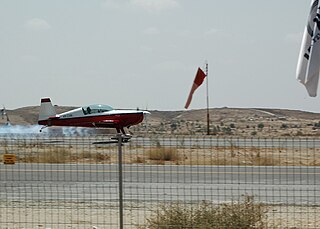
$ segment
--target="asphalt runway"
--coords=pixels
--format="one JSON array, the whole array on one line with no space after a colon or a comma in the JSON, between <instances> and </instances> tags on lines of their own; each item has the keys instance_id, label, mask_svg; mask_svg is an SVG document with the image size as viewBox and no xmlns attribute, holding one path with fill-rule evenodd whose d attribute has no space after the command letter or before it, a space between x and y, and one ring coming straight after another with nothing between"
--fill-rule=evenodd
<instances>
[{"instance_id":1,"label":"asphalt runway","mask_svg":"<svg viewBox=\"0 0 320 229\"><path fill-rule=\"evenodd\" d=\"M180 201L191 202L206 200L218 203L236 200L244 194L253 195L257 201L272 204L320 205L320 171L319 167L255 166L190 166L158 165L130 165L124 164L123 171L124 202ZM35 200L50 201L118 201L118 166L110 164L20 164L8 165L0 164L0 200L21 201Z\"/></svg>"},{"instance_id":2,"label":"asphalt runway","mask_svg":"<svg viewBox=\"0 0 320 229\"><path fill-rule=\"evenodd\" d=\"M153 147L159 144L162 146L179 146L180 148L187 147L185 148L195 147L208 148L220 146L221 147L246 147L277 148L320 148L320 139L284 138L239 138L235 137L225 138L202 136L204 137L196 136L165 137L161 136L159 138L156 136L151 138L149 137L145 137L133 136L129 143L125 143L125 145L129 145L149 147ZM10 146L16 145L22 142L26 144L68 145L75 145L79 146L83 145L87 146L93 144L99 144L109 142L115 142L112 139L115 135L106 135L82 137L71 136L73 137L50 136L38 134L28 135L20 135L16 134L10 135L0 135L0 144L4 144ZM118 145L115 143L111 145Z\"/></svg>"}]
</instances>

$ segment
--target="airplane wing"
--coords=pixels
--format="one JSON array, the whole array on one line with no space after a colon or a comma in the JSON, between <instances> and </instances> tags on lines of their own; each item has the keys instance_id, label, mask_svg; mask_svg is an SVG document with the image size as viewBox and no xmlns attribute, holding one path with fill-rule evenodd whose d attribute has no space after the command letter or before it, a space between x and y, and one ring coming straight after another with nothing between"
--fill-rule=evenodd
<instances>
[{"instance_id":1,"label":"airplane wing","mask_svg":"<svg viewBox=\"0 0 320 229\"><path fill-rule=\"evenodd\" d=\"M51 116L47 119L59 119L61 117L57 116Z\"/></svg>"},{"instance_id":2,"label":"airplane wing","mask_svg":"<svg viewBox=\"0 0 320 229\"><path fill-rule=\"evenodd\" d=\"M97 122L92 123L94 126L99 127L109 127L113 128L118 124L120 123L120 120L116 120L117 119L113 120L105 120Z\"/></svg>"}]
</instances>

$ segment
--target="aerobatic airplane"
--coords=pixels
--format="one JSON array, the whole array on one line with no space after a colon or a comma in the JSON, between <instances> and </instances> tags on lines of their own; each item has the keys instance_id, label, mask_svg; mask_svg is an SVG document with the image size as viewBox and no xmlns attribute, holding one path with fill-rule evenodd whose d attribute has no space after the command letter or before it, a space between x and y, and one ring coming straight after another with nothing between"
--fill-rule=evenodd
<instances>
[{"instance_id":1,"label":"aerobatic airplane","mask_svg":"<svg viewBox=\"0 0 320 229\"><path fill-rule=\"evenodd\" d=\"M39 125L44 125L43 128L51 126L63 126L82 127L105 128L115 128L119 134L121 130L121 132L126 135L124 128L139 124L143 121L145 115L151 114L147 111L131 110L117 110L107 105L98 104L80 107L60 114L56 114L56 112L51 102L50 98L42 98L41 103L38 122Z\"/></svg>"}]
</instances>

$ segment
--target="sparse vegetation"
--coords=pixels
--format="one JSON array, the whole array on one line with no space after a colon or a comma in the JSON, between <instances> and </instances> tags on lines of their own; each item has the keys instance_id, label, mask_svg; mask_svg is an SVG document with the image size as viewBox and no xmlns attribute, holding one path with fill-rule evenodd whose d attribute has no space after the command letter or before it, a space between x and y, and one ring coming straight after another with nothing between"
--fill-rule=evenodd
<instances>
[{"instance_id":1,"label":"sparse vegetation","mask_svg":"<svg viewBox=\"0 0 320 229\"><path fill-rule=\"evenodd\" d=\"M319 128L320 128L320 120L319 122L314 124L314 127Z\"/></svg>"},{"instance_id":2,"label":"sparse vegetation","mask_svg":"<svg viewBox=\"0 0 320 229\"><path fill-rule=\"evenodd\" d=\"M223 127L222 130L225 135L232 135L232 129L229 127Z\"/></svg>"},{"instance_id":3,"label":"sparse vegetation","mask_svg":"<svg viewBox=\"0 0 320 229\"><path fill-rule=\"evenodd\" d=\"M56 148L58 149L42 152L40 152L36 154L30 155L28 155L22 160L29 163L65 163L69 161L71 156L70 151L67 150L63 148Z\"/></svg>"},{"instance_id":4,"label":"sparse vegetation","mask_svg":"<svg viewBox=\"0 0 320 229\"><path fill-rule=\"evenodd\" d=\"M213 130L211 131L213 135L215 135L219 133L220 131L220 127L218 124L217 126L213 126Z\"/></svg>"},{"instance_id":5,"label":"sparse vegetation","mask_svg":"<svg viewBox=\"0 0 320 229\"><path fill-rule=\"evenodd\" d=\"M222 108L214 108L210 109L210 115L211 129L215 125L220 126L222 130L212 131L213 134L224 135L228 135L230 132L223 132L222 127L228 127L232 129L232 134L243 137L252 137L251 132L255 130L260 131L259 136L268 137L277 137L288 136L293 128L299 127L303 136L319 137L320 134L315 130L320 130L320 114L294 110L278 109L266 109L228 108L224 107ZM206 133L206 110L200 108L199 110L177 111L151 111L152 115L148 118L147 122L141 123L140 125L132 126L132 132L139 134L143 133L168 134L172 133L177 134L195 134L200 135ZM10 111L10 119L14 125L24 125L35 124L37 121L37 107L26 107ZM63 112L71 109L74 107L63 107L57 106L58 112ZM115 132L113 131L98 131L102 134ZM63 133L58 130L53 132L58 135ZM0 119L0 125L7 121ZM258 128L263 122L264 128Z\"/></svg>"},{"instance_id":6,"label":"sparse vegetation","mask_svg":"<svg viewBox=\"0 0 320 229\"><path fill-rule=\"evenodd\" d=\"M273 148L265 147L264 139L258 140L261 144L257 145L248 139L243 144L238 142L237 138L224 138L219 140L219 146L212 145L210 148L202 147L202 138L195 138L192 145L189 144L189 139L185 136L175 136L175 141L170 143L168 139L158 136L154 136L150 141L150 146L145 147L140 145L135 145L135 142L124 145L123 163L132 164L164 164L187 165L226 165L235 166L239 165L256 166L320 166L320 148L315 148L311 157L310 151L306 151L302 148L293 149L290 147ZM2 144L0 147L0 155L6 153L16 155L17 163L79 163L83 164L102 163L106 164L117 163L117 147L112 145L95 145L88 147L84 147L81 145L62 145L44 144L41 140L39 143L35 142L24 144L18 144L14 146ZM295 135L306 136L296 130L291 135ZM254 134L261 136L260 132ZM168 143L171 145L163 146Z\"/></svg>"},{"instance_id":7,"label":"sparse vegetation","mask_svg":"<svg viewBox=\"0 0 320 229\"><path fill-rule=\"evenodd\" d=\"M137 156L132 162L132 163L136 163L141 164L145 163L146 161L143 157Z\"/></svg>"},{"instance_id":8,"label":"sparse vegetation","mask_svg":"<svg viewBox=\"0 0 320 229\"><path fill-rule=\"evenodd\" d=\"M163 161L176 161L180 159L177 149L173 148L157 147L158 148L150 149L148 152L148 159L152 160Z\"/></svg>"},{"instance_id":9,"label":"sparse vegetation","mask_svg":"<svg viewBox=\"0 0 320 229\"><path fill-rule=\"evenodd\" d=\"M261 156L260 155L258 152L255 156L251 157L248 164L250 164L256 166L277 166L281 165L281 163L279 159L273 157Z\"/></svg>"},{"instance_id":10,"label":"sparse vegetation","mask_svg":"<svg viewBox=\"0 0 320 229\"><path fill-rule=\"evenodd\" d=\"M251 134L252 136L256 136L257 134L257 132L256 131L252 131Z\"/></svg>"},{"instance_id":11,"label":"sparse vegetation","mask_svg":"<svg viewBox=\"0 0 320 229\"><path fill-rule=\"evenodd\" d=\"M264 124L263 123L259 123L258 126L257 126L260 131L262 131L263 127L264 129Z\"/></svg>"},{"instance_id":12,"label":"sparse vegetation","mask_svg":"<svg viewBox=\"0 0 320 229\"><path fill-rule=\"evenodd\" d=\"M253 197L249 196L244 196L244 200L241 202L235 202L217 205L207 202L203 202L197 206L186 205L182 203L168 204L164 204L154 211L154 214L147 220L146 225L138 227L141 229L179 229L183 228L202 229L248 229L252 228L259 229L265 228L266 222L266 208L261 204L255 203Z\"/></svg>"},{"instance_id":13,"label":"sparse vegetation","mask_svg":"<svg viewBox=\"0 0 320 229\"><path fill-rule=\"evenodd\" d=\"M77 154L72 152L70 149L66 148L54 147L52 147L47 150L36 152L30 153L23 156L19 161L27 163L50 163L54 164L55 163L59 164L63 163L80 162L106 162L110 161L110 155L104 153L96 152L91 153L86 151L81 154Z\"/></svg>"}]
</instances>

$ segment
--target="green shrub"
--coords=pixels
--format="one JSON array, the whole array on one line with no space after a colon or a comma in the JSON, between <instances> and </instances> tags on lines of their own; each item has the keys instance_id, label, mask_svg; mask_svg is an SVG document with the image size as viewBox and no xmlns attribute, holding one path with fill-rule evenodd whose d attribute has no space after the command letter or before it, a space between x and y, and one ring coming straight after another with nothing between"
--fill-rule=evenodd
<instances>
[{"instance_id":1,"label":"green shrub","mask_svg":"<svg viewBox=\"0 0 320 229\"><path fill-rule=\"evenodd\" d=\"M319 128L320 128L320 120L319 122L314 124L314 127Z\"/></svg>"},{"instance_id":2,"label":"green shrub","mask_svg":"<svg viewBox=\"0 0 320 229\"><path fill-rule=\"evenodd\" d=\"M264 128L264 124L263 123L259 123L257 127L261 130Z\"/></svg>"},{"instance_id":3,"label":"green shrub","mask_svg":"<svg viewBox=\"0 0 320 229\"><path fill-rule=\"evenodd\" d=\"M228 135L232 135L232 129L229 127L223 127L222 130L224 134Z\"/></svg>"},{"instance_id":4,"label":"green shrub","mask_svg":"<svg viewBox=\"0 0 320 229\"><path fill-rule=\"evenodd\" d=\"M256 131L252 131L251 134L252 136L256 136L257 134L257 132Z\"/></svg>"}]
</instances>

